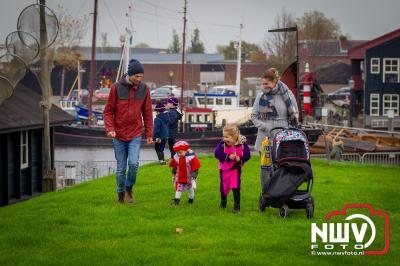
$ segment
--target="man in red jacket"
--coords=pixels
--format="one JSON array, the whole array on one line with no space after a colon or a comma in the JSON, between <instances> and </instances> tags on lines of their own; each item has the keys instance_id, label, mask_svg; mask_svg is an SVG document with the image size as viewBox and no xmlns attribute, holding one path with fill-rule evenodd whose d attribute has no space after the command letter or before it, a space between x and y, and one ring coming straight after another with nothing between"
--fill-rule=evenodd
<instances>
[{"instance_id":1,"label":"man in red jacket","mask_svg":"<svg viewBox=\"0 0 400 266\"><path fill-rule=\"evenodd\" d=\"M140 80L143 78L144 70L142 64L133 58L129 63L128 72L117 82L112 85L107 103L103 113L107 136L113 138L114 151L117 162L117 186L118 202L123 204L126 191L126 201L129 203L134 203L134 197L132 192L132 188L135 184L139 163L139 158L143 127L144 125L144 132L148 145L152 143L153 120L150 93L149 88ZM126 174L127 164L128 166L128 171Z\"/></svg>"}]
</instances>

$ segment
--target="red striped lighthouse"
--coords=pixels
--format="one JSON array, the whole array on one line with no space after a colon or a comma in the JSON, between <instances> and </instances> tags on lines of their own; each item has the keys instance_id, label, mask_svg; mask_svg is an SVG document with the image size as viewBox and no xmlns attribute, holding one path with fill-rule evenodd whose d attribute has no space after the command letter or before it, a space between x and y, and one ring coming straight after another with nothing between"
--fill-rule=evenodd
<instances>
[{"instance_id":1,"label":"red striped lighthouse","mask_svg":"<svg viewBox=\"0 0 400 266\"><path fill-rule=\"evenodd\" d=\"M313 80L312 73L309 72L309 65L310 64L306 63L304 76L302 81L303 89L303 99L304 109L307 115L312 115L311 104L311 87L313 83Z\"/></svg>"}]
</instances>

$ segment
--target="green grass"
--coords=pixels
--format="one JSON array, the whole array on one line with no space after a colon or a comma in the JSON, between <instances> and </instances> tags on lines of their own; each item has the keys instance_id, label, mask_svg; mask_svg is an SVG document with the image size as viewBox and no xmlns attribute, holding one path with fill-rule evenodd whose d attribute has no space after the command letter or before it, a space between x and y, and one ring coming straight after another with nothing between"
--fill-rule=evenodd
<instances>
[{"instance_id":1,"label":"green grass","mask_svg":"<svg viewBox=\"0 0 400 266\"><path fill-rule=\"evenodd\" d=\"M333 163L330 167L324 160L314 160L315 186L313 193L316 204L316 212L313 221L305 219L305 210L291 211L289 218L284 220L279 217L277 209L269 209L264 213L258 213L259 175L258 157L253 157L243 170L242 185L242 210L240 214L231 214L232 198L230 194L227 210L219 210L219 181L216 160L211 157L201 157L202 162L194 208L186 203L187 193L183 195L181 206L175 207L170 205L174 192L170 179L170 169L152 164L140 168L135 192L137 205L117 205L116 200L114 175L57 192L46 194L24 202L0 208L0 265L184 265L222 264L229 265L334 265L394 265L399 259L399 188L400 168L348 163ZM322 222L328 212L342 208L344 203L372 203L376 209L386 210L391 216L391 247L388 255L382 256L310 256L310 222ZM181 235L174 232L177 226L185 229Z\"/></svg>"}]
</instances>

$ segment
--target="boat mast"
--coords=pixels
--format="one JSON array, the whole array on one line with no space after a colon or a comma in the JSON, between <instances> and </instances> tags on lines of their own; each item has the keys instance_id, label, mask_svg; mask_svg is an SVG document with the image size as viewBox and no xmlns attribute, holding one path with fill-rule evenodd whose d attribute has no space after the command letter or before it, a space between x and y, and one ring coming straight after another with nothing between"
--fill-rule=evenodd
<instances>
[{"instance_id":1,"label":"boat mast","mask_svg":"<svg viewBox=\"0 0 400 266\"><path fill-rule=\"evenodd\" d=\"M184 0L184 8L183 25L182 44L182 55L181 74L181 95L180 99L181 109L183 112L185 107L184 100L184 99L183 94L184 96L185 81L184 76L185 78L185 56L186 36L186 26L187 18L186 20L187 6L187 0ZM180 123L181 125L181 131L184 132L183 121L182 119Z\"/></svg>"},{"instance_id":2,"label":"boat mast","mask_svg":"<svg viewBox=\"0 0 400 266\"><path fill-rule=\"evenodd\" d=\"M77 80L78 96L78 102L82 101L81 100L81 79L80 77L81 73L80 64L80 60L78 57L77 64Z\"/></svg>"},{"instance_id":3,"label":"boat mast","mask_svg":"<svg viewBox=\"0 0 400 266\"><path fill-rule=\"evenodd\" d=\"M126 17L128 18L128 25L125 29L125 35L121 35L120 40L122 48L121 57L116 77L116 82L128 71L128 67L130 59L130 49L132 45L133 34L133 30L132 9L132 4L131 6L130 4L128 13L126 13Z\"/></svg>"},{"instance_id":4,"label":"boat mast","mask_svg":"<svg viewBox=\"0 0 400 266\"><path fill-rule=\"evenodd\" d=\"M241 72L241 59L242 51L241 53L242 45L242 33L243 25L241 22L240 26L240 30L238 46L237 53L237 60L236 79L236 83L237 101L237 105L239 108L240 102L240 90Z\"/></svg>"},{"instance_id":5,"label":"boat mast","mask_svg":"<svg viewBox=\"0 0 400 266\"><path fill-rule=\"evenodd\" d=\"M89 108L88 117L88 127L92 126L91 125L92 113L92 101L94 85L95 77L95 64L96 44L96 32L97 16L98 0L94 0L94 5L93 22L92 43L91 59L90 66L89 87L89 101L88 110Z\"/></svg>"},{"instance_id":6,"label":"boat mast","mask_svg":"<svg viewBox=\"0 0 400 266\"><path fill-rule=\"evenodd\" d=\"M130 4L129 9L129 10L127 14L128 20L128 27L126 27L126 31L125 44L124 46L125 50L125 72L123 73L127 73L130 59L130 51L132 44L133 34L133 30L132 11L132 7Z\"/></svg>"},{"instance_id":7,"label":"boat mast","mask_svg":"<svg viewBox=\"0 0 400 266\"><path fill-rule=\"evenodd\" d=\"M120 36L121 48L121 56L119 64L115 81L116 82L120 79L123 74L122 71L124 63L125 47L125 36L123 35Z\"/></svg>"}]
</instances>

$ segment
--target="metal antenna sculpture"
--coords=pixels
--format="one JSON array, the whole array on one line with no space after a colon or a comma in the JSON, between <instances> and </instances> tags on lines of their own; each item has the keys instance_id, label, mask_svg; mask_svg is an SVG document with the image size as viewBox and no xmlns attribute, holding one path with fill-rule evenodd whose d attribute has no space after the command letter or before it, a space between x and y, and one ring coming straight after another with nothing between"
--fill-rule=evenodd
<instances>
[{"instance_id":1,"label":"metal antenna sculpture","mask_svg":"<svg viewBox=\"0 0 400 266\"><path fill-rule=\"evenodd\" d=\"M27 71L27 65L31 63L39 54L39 42L31 34L21 31L13 31L6 38L6 43L7 53L6 53L0 57L0 104L6 99L12 95L13 91L18 83L25 75Z\"/></svg>"},{"instance_id":2,"label":"metal antenna sculpture","mask_svg":"<svg viewBox=\"0 0 400 266\"><path fill-rule=\"evenodd\" d=\"M44 137L44 154L45 162L43 176L43 191L50 191L56 189L55 172L51 165L51 159L49 111L51 107L51 97L52 93L50 81L51 70L53 66L49 56L52 51L49 47L54 43L57 37L59 29L59 25L58 20L54 12L45 5L45 0L39 0L40 3L27 6L19 15L17 23L17 31L11 32L6 39L6 43L7 53L0 57L0 104L9 97L11 96L17 84L25 75L29 68L36 76L42 89L42 97L41 106L43 111Z\"/></svg>"},{"instance_id":3,"label":"metal antenna sculpture","mask_svg":"<svg viewBox=\"0 0 400 266\"><path fill-rule=\"evenodd\" d=\"M19 81L26 75L29 66L33 66L32 70L38 69L35 65L38 61L41 48L42 49L48 48L56 39L59 28L57 17L53 11L47 7L39 4L35 4L27 7L19 14L17 25L17 31L11 32L6 38L5 45L7 49L6 53L0 57L0 104L9 97L10 97ZM44 9L46 33L46 42L42 42L40 33L41 29L41 22L40 13Z\"/></svg>"}]
</instances>

